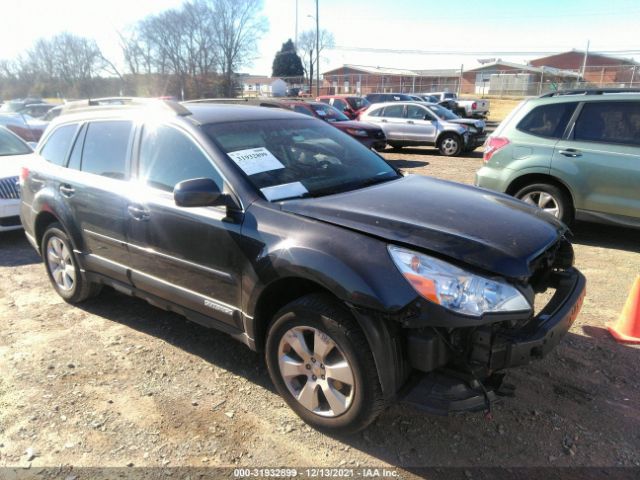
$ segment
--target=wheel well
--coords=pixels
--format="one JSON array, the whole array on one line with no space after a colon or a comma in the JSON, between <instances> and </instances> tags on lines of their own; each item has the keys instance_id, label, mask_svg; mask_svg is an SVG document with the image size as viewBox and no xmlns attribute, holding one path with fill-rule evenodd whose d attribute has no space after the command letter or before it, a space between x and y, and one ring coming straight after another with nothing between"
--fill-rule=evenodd
<instances>
[{"instance_id":1,"label":"wheel well","mask_svg":"<svg viewBox=\"0 0 640 480\"><path fill-rule=\"evenodd\" d=\"M35 237L38 247L40 247L42 240L44 234L48 226L52 223L59 222L59 219L49 212L43 212L38 215L36 220L35 227Z\"/></svg>"},{"instance_id":2,"label":"wheel well","mask_svg":"<svg viewBox=\"0 0 640 480\"><path fill-rule=\"evenodd\" d=\"M315 282L304 279L290 277L275 281L271 284L260 294L254 314L254 337L257 350L263 350L264 348L267 330L275 314L284 306L294 300L303 296L313 293L326 293L333 296L331 292Z\"/></svg>"},{"instance_id":3,"label":"wheel well","mask_svg":"<svg viewBox=\"0 0 640 480\"><path fill-rule=\"evenodd\" d=\"M528 185L536 183L545 183L553 185L561 189L568 196L573 206L573 195L566 185L556 178L550 175L542 174L528 174L517 178L509 185L505 192L506 193L513 196L521 189Z\"/></svg>"}]
</instances>

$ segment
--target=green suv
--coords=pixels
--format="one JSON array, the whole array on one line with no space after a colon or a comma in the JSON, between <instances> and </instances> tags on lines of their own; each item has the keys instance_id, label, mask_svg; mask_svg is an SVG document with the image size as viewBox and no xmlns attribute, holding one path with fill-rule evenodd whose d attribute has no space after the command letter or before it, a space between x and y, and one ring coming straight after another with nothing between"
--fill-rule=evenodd
<instances>
[{"instance_id":1,"label":"green suv","mask_svg":"<svg viewBox=\"0 0 640 480\"><path fill-rule=\"evenodd\" d=\"M501 123L485 144L484 165L476 174L476 185L512 195L528 203L536 205L568 224L577 219L640 228L640 89L599 89L555 92L524 101Z\"/></svg>"}]
</instances>

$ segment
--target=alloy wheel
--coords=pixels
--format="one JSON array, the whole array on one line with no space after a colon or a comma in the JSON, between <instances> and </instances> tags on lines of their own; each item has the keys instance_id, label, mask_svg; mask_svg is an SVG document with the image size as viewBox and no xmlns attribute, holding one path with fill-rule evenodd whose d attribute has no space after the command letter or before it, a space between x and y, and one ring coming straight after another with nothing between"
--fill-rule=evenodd
<instances>
[{"instance_id":1,"label":"alloy wheel","mask_svg":"<svg viewBox=\"0 0 640 480\"><path fill-rule=\"evenodd\" d=\"M557 218L560 218L560 211L558 202L552 195L547 192L541 191L532 191L524 195L521 200L529 204L534 205Z\"/></svg>"},{"instance_id":2,"label":"alloy wheel","mask_svg":"<svg viewBox=\"0 0 640 480\"><path fill-rule=\"evenodd\" d=\"M446 137L442 142L441 147L441 151L446 155L454 155L458 150L458 143L456 139L451 137Z\"/></svg>"},{"instance_id":3,"label":"alloy wheel","mask_svg":"<svg viewBox=\"0 0 640 480\"><path fill-rule=\"evenodd\" d=\"M316 328L305 326L300 326L289 329L281 338L278 349L278 359L280 374L289 391L300 404L308 410L318 415L326 417L336 417L346 412L350 407L354 397L355 387L355 379L352 368L345 355L335 342L327 334Z\"/></svg>"},{"instance_id":4,"label":"alloy wheel","mask_svg":"<svg viewBox=\"0 0 640 480\"><path fill-rule=\"evenodd\" d=\"M64 291L69 291L73 289L76 281L76 271L72 256L70 251L62 240L56 236L52 236L47 243L47 251L46 253L48 266L52 277L57 287Z\"/></svg>"}]
</instances>

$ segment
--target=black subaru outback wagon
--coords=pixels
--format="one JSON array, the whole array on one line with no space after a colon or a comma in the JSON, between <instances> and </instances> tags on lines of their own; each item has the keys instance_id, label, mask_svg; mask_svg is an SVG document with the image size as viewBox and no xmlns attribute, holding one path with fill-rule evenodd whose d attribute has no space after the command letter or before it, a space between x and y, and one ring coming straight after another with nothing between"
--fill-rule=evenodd
<instances>
[{"instance_id":1,"label":"black subaru outback wagon","mask_svg":"<svg viewBox=\"0 0 640 480\"><path fill-rule=\"evenodd\" d=\"M433 412L485 409L501 392L502 370L545 356L561 339L579 313L586 279L573 267L573 254L564 225L544 212L505 195L421 176L404 176L374 152L322 121L283 110L234 105L154 103L139 105L76 105L52 123L21 175L22 198L21 217L28 239L40 253L54 289L70 304L88 299L106 285L225 332L254 349L264 351L268 370L277 390L297 414L314 427L335 432L352 432L367 426L391 400L403 399ZM541 308L534 308L535 294L553 288L551 300Z\"/></svg>"}]
</instances>

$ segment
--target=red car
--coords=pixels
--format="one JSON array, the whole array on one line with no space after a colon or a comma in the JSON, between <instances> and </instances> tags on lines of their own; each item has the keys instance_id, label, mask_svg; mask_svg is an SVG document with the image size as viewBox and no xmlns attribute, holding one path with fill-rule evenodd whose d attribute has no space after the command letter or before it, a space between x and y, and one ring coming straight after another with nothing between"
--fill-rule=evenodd
<instances>
[{"instance_id":1,"label":"red car","mask_svg":"<svg viewBox=\"0 0 640 480\"><path fill-rule=\"evenodd\" d=\"M367 109L371 104L366 98L353 95L324 95L316 98L316 100L332 106L342 112L348 117L353 120L356 120L361 112Z\"/></svg>"},{"instance_id":2,"label":"red car","mask_svg":"<svg viewBox=\"0 0 640 480\"><path fill-rule=\"evenodd\" d=\"M369 148L373 148L380 151L386 147L386 137L382 129L372 124L351 120L345 115L332 106L319 102L309 102L293 100L283 100L278 103L282 106L303 114L315 117L325 121L356 139Z\"/></svg>"}]
</instances>

